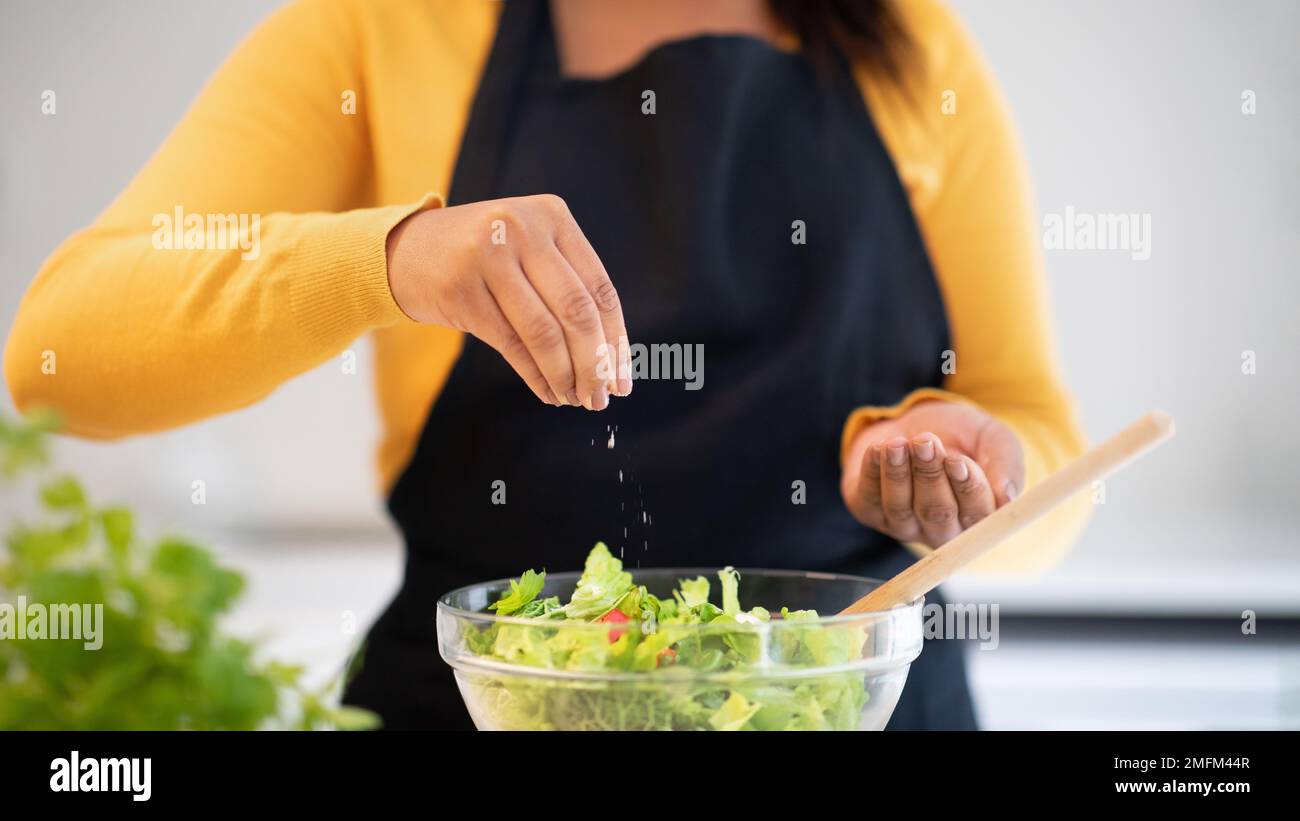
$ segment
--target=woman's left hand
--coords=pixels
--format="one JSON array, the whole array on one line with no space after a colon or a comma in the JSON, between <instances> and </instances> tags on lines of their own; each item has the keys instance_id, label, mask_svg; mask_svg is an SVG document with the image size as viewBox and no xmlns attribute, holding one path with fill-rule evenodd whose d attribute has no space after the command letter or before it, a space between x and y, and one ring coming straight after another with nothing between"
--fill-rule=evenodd
<instances>
[{"instance_id":1,"label":"woman's left hand","mask_svg":"<svg viewBox=\"0 0 1300 821\"><path fill-rule=\"evenodd\" d=\"M975 407L935 400L918 403L896 418L876 422L857 434L844 464L841 490L848 509L858 521L899 541L920 542L932 547L940 546L1015 497L1024 484L1024 457L1017 436L1006 426Z\"/></svg>"}]
</instances>

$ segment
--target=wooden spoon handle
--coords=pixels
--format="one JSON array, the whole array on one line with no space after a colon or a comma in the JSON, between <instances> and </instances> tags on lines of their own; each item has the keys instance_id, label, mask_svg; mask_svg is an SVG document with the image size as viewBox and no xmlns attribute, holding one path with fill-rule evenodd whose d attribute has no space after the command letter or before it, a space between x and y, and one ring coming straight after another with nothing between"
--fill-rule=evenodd
<instances>
[{"instance_id":1,"label":"wooden spoon handle","mask_svg":"<svg viewBox=\"0 0 1300 821\"><path fill-rule=\"evenodd\" d=\"M1174 435L1173 418L1161 411L1153 410L1114 436L1083 455L915 563L842 611L840 615L884 610L909 603L933 589L970 563L1068 499Z\"/></svg>"}]
</instances>

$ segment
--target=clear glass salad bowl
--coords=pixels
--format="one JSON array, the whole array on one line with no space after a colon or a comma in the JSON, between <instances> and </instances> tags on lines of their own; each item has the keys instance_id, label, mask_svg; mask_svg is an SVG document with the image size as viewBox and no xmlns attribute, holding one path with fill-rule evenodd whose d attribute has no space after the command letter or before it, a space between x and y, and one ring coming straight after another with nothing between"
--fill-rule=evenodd
<instances>
[{"instance_id":1,"label":"clear glass salad bowl","mask_svg":"<svg viewBox=\"0 0 1300 821\"><path fill-rule=\"evenodd\" d=\"M512 590L508 578L474 585L447 592L436 605L439 654L452 668L467 709L479 730L736 730L876 730L884 728L901 694L910 665L922 649L922 600L886 611L842 616L815 616L807 611L833 614L873 589L880 581L854 576L779 570L740 569L740 590L746 612L701 624L657 624L650 618L609 621L581 621L498 616L487 608ZM715 568L636 569L634 579L656 597L669 598L684 579L719 576ZM540 597L574 590L579 573L547 574Z\"/></svg>"}]
</instances>

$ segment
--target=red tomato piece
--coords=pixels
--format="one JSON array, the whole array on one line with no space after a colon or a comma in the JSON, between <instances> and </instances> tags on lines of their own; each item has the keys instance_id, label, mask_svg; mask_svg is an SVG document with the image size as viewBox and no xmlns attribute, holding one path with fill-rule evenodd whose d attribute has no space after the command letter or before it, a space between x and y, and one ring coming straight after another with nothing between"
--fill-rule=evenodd
<instances>
[{"instance_id":1,"label":"red tomato piece","mask_svg":"<svg viewBox=\"0 0 1300 821\"><path fill-rule=\"evenodd\" d=\"M599 622L615 624L625 624L630 620L628 616L615 608L596 620ZM608 631L608 640L612 643L618 640L626 630L615 628Z\"/></svg>"}]
</instances>

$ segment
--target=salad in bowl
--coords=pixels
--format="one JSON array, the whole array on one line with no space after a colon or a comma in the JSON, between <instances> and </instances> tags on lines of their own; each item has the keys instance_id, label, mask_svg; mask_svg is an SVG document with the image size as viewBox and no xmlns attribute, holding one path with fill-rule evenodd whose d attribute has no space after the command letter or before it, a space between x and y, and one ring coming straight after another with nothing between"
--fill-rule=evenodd
<instances>
[{"instance_id":1,"label":"salad in bowl","mask_svg":"<svg viewBox=\"0 0 1300 821\"><path fill-rule=\"evenodd\" d=\"M448 593L438 601L437 626L441 656L451 665L466 705L478 729L536 730L829 730L882 729L894 709L910 664L922 650L921 600L884 612L823 616L818 608L833 610L862 596L879 582L854 576L781 570L646 569L633 574L600 542L589 553L582 572L551 575L530 570L518 578L469 586Z\"/></svg>"}]
</instances>

